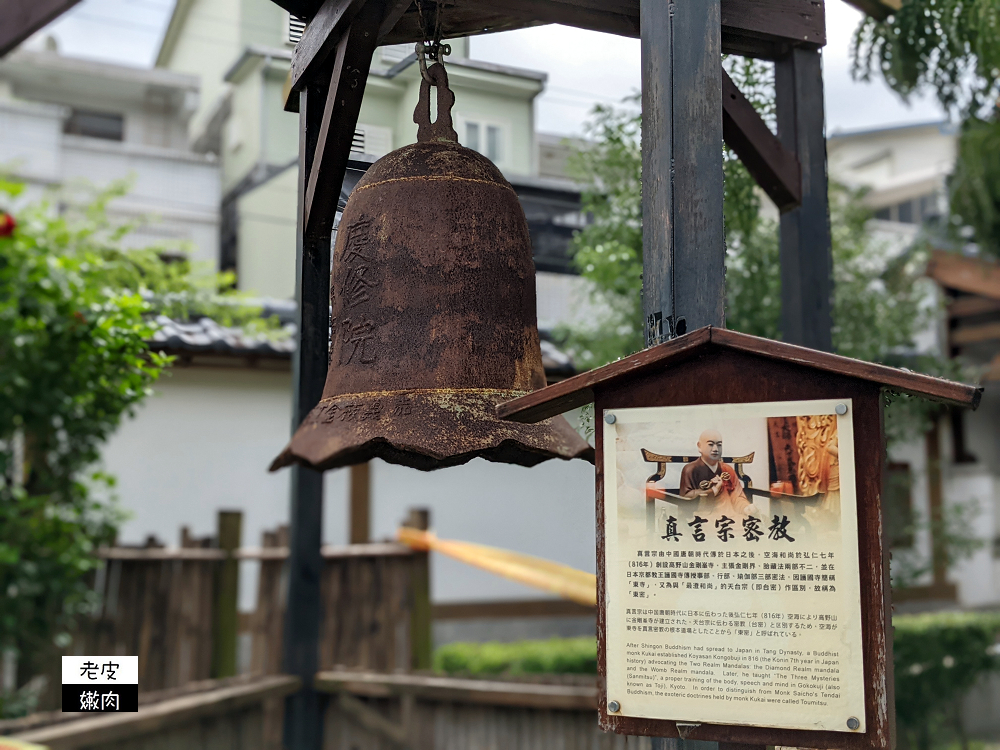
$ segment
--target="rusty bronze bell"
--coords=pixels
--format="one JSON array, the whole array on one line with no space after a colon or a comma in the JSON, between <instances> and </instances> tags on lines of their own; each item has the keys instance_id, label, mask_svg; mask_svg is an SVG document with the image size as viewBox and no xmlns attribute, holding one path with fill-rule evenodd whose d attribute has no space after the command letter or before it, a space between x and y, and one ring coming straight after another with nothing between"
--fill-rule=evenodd
<instances>
[{"instance_id":1,"label":"rusty bronze bell","mask_svg":"<svg viewBox=\"0 0 1000 750\"><path fill-rule=\"evenodd\" d=\"M545 386L536 318L534 269L528 225L514 189L487 158L459 144L451 120L452 95L444 68L439 63L428 68L414 116L419 141L390 153L374 163L352 192L343 213L334 248L331 284L332 310L330 363L323 396L271 469L297 462L323 471L376 458L424 470L460 465L478 456L491 461L531 466L550 458L593 458L593 450L561 416L534 425L500 421L495 414L496 404ZM437 87L438 118L430 123L430 78Z\"/></svg>"}]
</instances>

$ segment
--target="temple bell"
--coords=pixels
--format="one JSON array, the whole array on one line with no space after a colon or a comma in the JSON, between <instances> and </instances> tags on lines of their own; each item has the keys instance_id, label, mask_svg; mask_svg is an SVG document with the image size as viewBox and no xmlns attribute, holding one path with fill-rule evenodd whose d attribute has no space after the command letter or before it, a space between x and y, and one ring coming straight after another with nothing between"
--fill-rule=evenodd
<instances>
[{"instance_id":1,"label":"temple bell","mask_svg":"<svg viewBox=\"0 0 1000 750\"><path fill-rule=\"evenodd\" d=\"M545 386L537 324L534 267L527 221L514 190L491 161L459 143L451 122L452 95L444 68L439 62L425 69L414 120L418 125L418 142L389 153L373 164L351 193L337 232L332 264L330 361L323 397L299 427L288 446L272 463L272 470L297 462L323 471L379 458L425 471L463 464L474 458L530 466L551 458L593 458L593 450L561 415L533 425L501 421L495 415L496 404ZM430 88L437 86L437 120L430 121Z\"/></svg>"}]
</instances>

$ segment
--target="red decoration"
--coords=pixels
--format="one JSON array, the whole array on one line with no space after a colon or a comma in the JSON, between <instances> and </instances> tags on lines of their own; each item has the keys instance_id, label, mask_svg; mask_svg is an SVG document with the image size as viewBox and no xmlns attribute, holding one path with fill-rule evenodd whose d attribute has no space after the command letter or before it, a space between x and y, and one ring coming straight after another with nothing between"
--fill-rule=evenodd
<instances>
[{"instance_id":1,"label":"red decoration","mask_svg":"<svg viewBox=\"0 0 1000 750\"><path fill-rule=\"evenodd\" d=\"M12 235L17 225L17 224L14 218L11 214L4 212L0 212L0 237L7 237Z\"/></svg>"}]
</instances>

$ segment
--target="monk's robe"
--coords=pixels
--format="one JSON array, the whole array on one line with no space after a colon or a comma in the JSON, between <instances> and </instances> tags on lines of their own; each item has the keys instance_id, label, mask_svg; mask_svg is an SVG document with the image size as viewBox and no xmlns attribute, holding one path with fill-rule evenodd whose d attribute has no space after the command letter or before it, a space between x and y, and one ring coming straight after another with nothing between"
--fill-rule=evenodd
<instances>
[{"instance_id":1,"label":"monk's robe","mask_svg":"<svg viewBox=\"0 0 1000 750\"><path fill-rule=\"evenodd\" d=\"M755 508L747 499L743 487L734 468L720 461L713 470L701 458L685 465L681 474L679 494L687 497L691 491L697 490L699 494L699 504L697 513L711 521L717 520L724 515L738 523L753 513ZM726 475L716 495L713 488L703 489L701 485L721 475Z\"/></svg>"}]
</instances>

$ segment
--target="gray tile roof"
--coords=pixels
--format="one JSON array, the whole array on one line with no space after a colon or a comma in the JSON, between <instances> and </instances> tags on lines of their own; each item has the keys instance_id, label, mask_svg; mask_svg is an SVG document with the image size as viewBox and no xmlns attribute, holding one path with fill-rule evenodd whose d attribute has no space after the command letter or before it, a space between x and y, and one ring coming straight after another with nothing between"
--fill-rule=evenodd
<instances>
[{"instance_id":1,"label":"gray tile roof","mask_svg":"<svg viewBox=\"0 0 1000 750\"><path fill-rule=\"evenodd\" d=\"M238 327L227 327L208 317L190 321L178 321L162 315L155 317L157 331L148 341L152 349L170 354L209 354L290 359L295 350L297 326L293 321L295 309L293 305L268 301L264 303L263 316L277 315L282 329L264 334L251 334ZM571 357L549 340L547 332L541 331L541 349L543 364L548 379L560 379L574 375L576 371Z\"/></svg>"}]
</instances>

